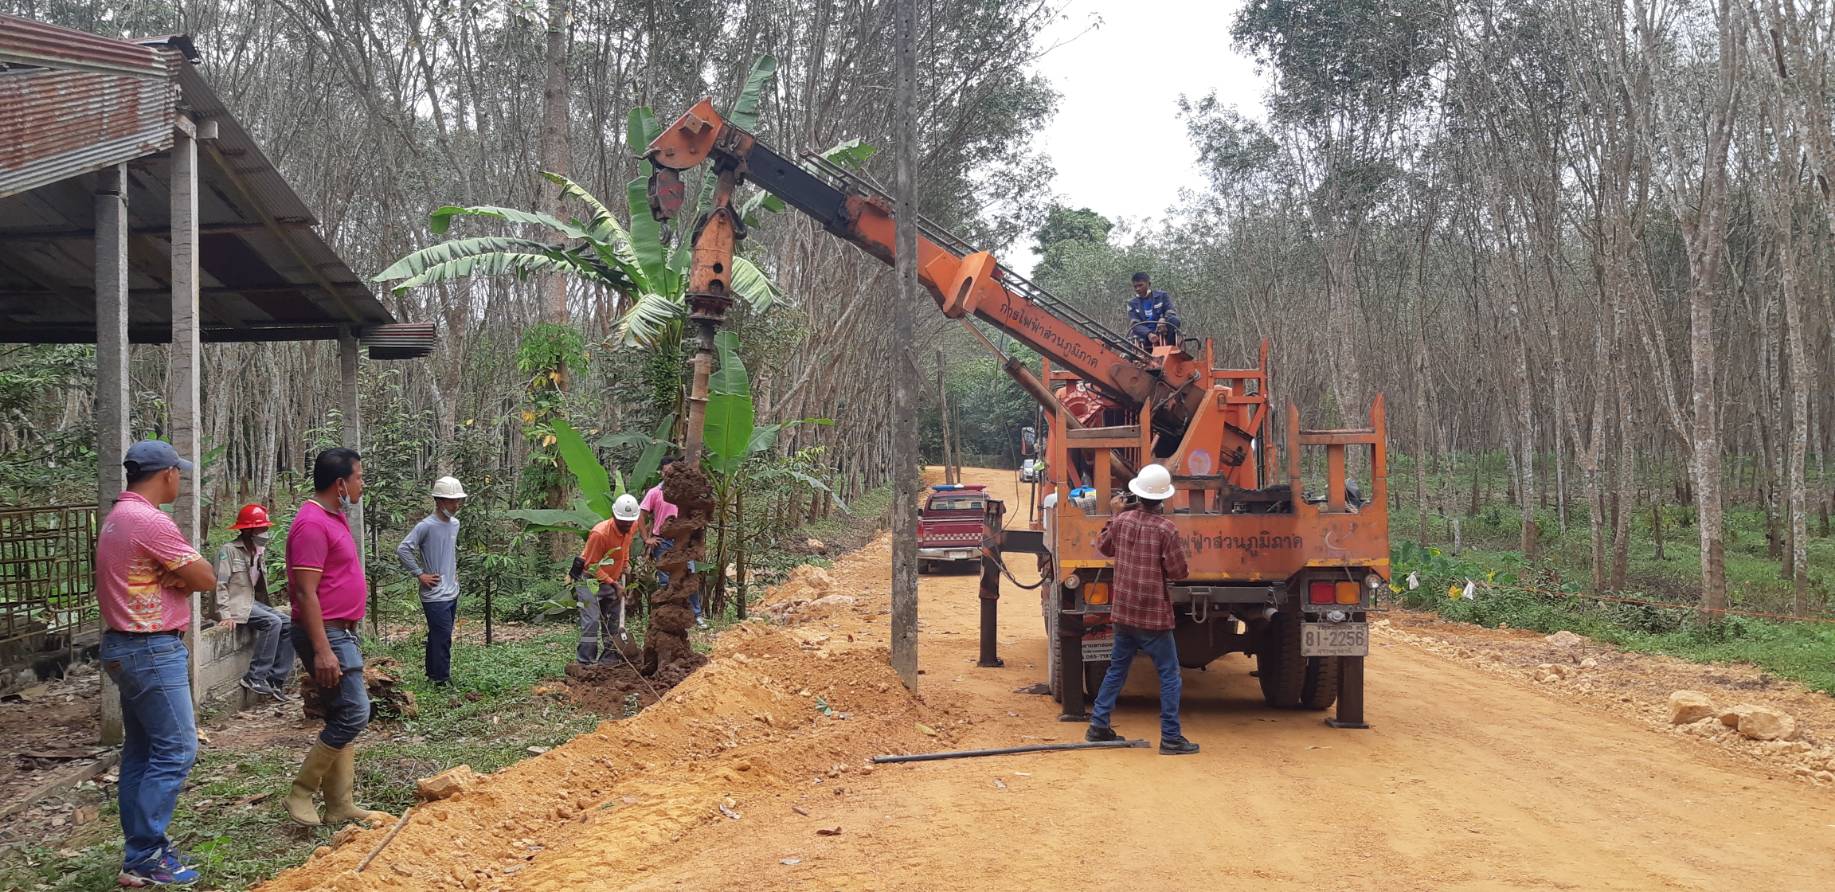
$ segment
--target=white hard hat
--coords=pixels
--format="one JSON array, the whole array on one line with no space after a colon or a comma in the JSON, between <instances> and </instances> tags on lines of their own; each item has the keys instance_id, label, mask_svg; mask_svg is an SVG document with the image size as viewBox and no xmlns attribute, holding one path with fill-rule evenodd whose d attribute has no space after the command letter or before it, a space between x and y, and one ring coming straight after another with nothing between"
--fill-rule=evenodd
<instances>
[{"instance_id":1,"label":"white hard hat","mask_svg":"<svg viewBox=\"0 0 1835 892\"><path fill-rule=\"evenodd\" d=\"M633 496L627 493L618 497L614 503L612 511L614 520L630 522L638 520L640 513L639 501Z\"/></svg>"},{"instance_id":2,"label":"white hard hat","mask_svg":"<svg viewBox=\"0 0 1835 892\"><path fill-rule=\"evenodd\" d=\"M462 499L467 497L459 480L454 477L446 476L435 481L432 488L432 497L443 499Z\"/></svg>"},{"instance_id":3,"label":"white hard hat","mask_svg":"<svg viewBox=\"0 0 1835 892\"><path fill-rule=\"evenodd\" d=\"M1148 464L1129 484L1130 491L1141 498L1157 501L1163 501L1174 496L1176 492L1169 471L1161 464Z\"/></svg>"}]
</instances>

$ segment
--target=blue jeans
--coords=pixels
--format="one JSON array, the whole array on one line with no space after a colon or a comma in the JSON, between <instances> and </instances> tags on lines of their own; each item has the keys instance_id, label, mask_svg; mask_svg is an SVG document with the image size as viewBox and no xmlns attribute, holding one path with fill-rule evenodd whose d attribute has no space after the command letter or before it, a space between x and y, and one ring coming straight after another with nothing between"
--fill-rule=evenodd
<instances>
[{"instance_id":1,"label":"blue jeans","mask_svg":"<svg viewBox=\"0 0 1835 892\"><path fill-rule=\"evenodd\" d=\"M1172 630L1155 631L1115 623L1112 657L1092 710L1091 726L1099 728L1109 728L1111 715L1137 652L1144 652L1151 658L1160 680L1161 692L1161 741L1182 739L1179 711L1182 683Z\"/></svg>"},{"instance_id":2,"label":"blue jeans","mask_svg":"<svg viewBox=\"0 0 1835 892\"><path fill-rule=\"evenodd\" d=\"M325 724L319 739L329 747L342 748L350 744L366 727L370 717L371 708L363 675L363 658L359 648L359 638L355 632L327 627L324 632L341 669L341 681L334 690L321 690L319 701L325 716ZM294 648L309 674L313 665L313 645L304 626L295 624L291 631Z\"/></svg>"},{"instance_id":3,"label":"blue jeans","mask_svg":"<svg viewBox=\"0 0 1835 892\"><path fill-rule=\"evenodd\" d=\"M197 753L197 737L190 685L187 648L178 634L132 635L108 630L103 637L98 654L119 692L125 734L120 758L118 792L120 816L124 838L123 868L134 869L159 858L170 843L165 834L180 792Z\"/></svg>"},{"instance_id":4,"label":"blue jeans","mask_svg":"<svg viewBox=\"0 0 1835 892\"><path fill-rule=\"evenodd\" d=\"M654 563L664 552L673 547L673 539L658 537L655 541L649 553L650 558ZM703 617L701 597L698 589L690 595L690 605L697 620ZM657 570L657 580L659 588L668 586L669 577L667 571ZM694 570L694 561L689 564L690 571Z\"/></svg>"},{"instance_id":5,"label":"blue jeans","mask_svg":"<svg viewBox=\"0 0 1835 892\"><path fill-rule=\"evenodd\" d=\"M592 582L582 581L576 585L575 595L580 611L580 636L577 646L576 655L579 662L588 664L600 661L615 662L618 658L618 644L624 633L623 593L608 584L598 583L595 591Z\"/></svg>"},{"instance_id":6,"label":"blue jeans","mask_svg":"<svg viewBox=\"0 0 1835 892\"><path fill-rule=\"evenodd\" d=\"M425 673L430 681L441 683L449 682L453 631L456 618L457 598L441 601L422 601L421 605L428 624L428 633L425 652Z\"/></svg>"},{"instance_id":7,"label":"blue jeans","mask_svg":"<svg viewBox=\"0 0 1835 892\"><path fill-rule=\"evenodd\" d=\"M268 605L258 602L253 603L246 623L256 635L255 646L245 678L252 682L263 684L275 690L282 690L287 686L294 661L289 632L291 624L289 618Z\"/></svg>"}]
</instances>

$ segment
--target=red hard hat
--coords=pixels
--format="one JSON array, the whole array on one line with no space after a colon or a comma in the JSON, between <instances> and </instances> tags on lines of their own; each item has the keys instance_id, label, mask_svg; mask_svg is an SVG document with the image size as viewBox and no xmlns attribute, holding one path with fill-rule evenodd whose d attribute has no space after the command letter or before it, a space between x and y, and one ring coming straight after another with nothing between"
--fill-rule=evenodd
<instances>
[{"instance_id":1,"label":"red hard hat","mask_svg":"<svg viewBox=\"0 0 1835 892\"><path fill-rule=\"evenodd\" d=\"M260 504L251 503L243 507L239 512L235 523L228 529L237 530L267 528L271 526L267 510Z\"/></svg>"}]
</instances>

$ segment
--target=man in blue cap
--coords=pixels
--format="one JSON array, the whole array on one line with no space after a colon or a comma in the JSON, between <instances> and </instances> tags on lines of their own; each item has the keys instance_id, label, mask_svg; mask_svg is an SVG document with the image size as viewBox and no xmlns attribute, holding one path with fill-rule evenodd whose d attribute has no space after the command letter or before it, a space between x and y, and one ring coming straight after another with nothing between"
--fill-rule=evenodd
<instances>
[{"instance_id":1,"label":"man in blue cap","mask_svg":"<svg viewBox=\"0 0 1835 892\"><path fill-rule=\"evenodd\" d=\"M96 543L96 591L105 628L99 656L119 692L124 729L118 781L119 810L124 837L123 867L117 882L126 887L192 884L199 873L182 861L165 832L196 754L197 738L190 685L188 654L182 635L190 620L190 592L213 590L216 582L213 564L201 558L175 524L158 506L177 499L182 474L193 469L168 442L148 440L135 443L125 454L126 487L103 522Z\"/></svg>"}]
</instances>

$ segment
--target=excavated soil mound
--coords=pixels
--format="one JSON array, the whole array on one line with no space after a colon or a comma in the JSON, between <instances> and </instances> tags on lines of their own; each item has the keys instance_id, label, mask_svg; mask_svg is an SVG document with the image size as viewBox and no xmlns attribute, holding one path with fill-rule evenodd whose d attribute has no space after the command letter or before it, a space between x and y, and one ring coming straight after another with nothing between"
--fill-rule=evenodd
<instances>
[{"instance_id":1,"label":"excavated soil mound","mask_svg":"<svg viewBox=\"0 0 1835 892\"><path fill-rule=\"evenodd\" d=\"M569 668L573 696L597 696L615 714L632 694L652 706L626 721L611 721L547 753L513 765L442 801L423 803L379 857L359 874L353 868L389 833L389 825L352 833L261 888L270 890L487 889L524 886L537 853L563 875L610 885L655 845L675 840L711 823L739 820L749 807L790 789L814 785L837 791L876 770L867 760L876 753L932 749L949 744L961 714L951 697L932 694L930 702L907 692L890 669L882 635L868 635L861 622L876 615L865 606L786 626L753 621L723 632L705 665L682 678L647 679L656 694L625 664ZM882 575L889 550L883 539L836 565L831 585L844 592Z\"/></svg>"},{"instance_id":2,"label":"excavated soil mound","mask_svg":"<svg viewBox=\"0 0 1835 892\"><path fill-rule=\"evenodd\" d=\"M620 661L585 665L571 661L566 668L565 690L569 700L601 715L618 716L651 706L701 667L702 662L678 662L664 668L653 676L643 676L633 664Z\"/></svg>"}]
</instances>

